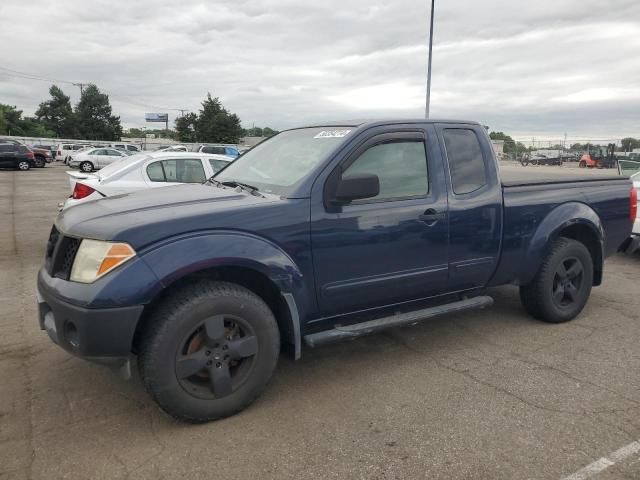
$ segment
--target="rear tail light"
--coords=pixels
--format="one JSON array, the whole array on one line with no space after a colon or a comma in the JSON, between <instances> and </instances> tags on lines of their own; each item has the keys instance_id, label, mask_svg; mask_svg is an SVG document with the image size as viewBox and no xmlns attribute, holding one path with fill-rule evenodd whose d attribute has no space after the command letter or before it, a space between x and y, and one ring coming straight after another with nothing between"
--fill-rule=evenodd
<instances>
[{"instance_id":1,"label":"rear tail light","mask_svg":"<svg viewBox=\"0 0 640 480\"><path fill-rule=\"evenodd\" d=\"M76 181L72 195L72 199L81 199L86 197L97 191L90 186L77 182Z\"/></svg>"},{"instance_id":2,"label":"rear tail light","mask_svg":"<svg viewBox=\"0 0 640 480\"><path fill-rule=\"evenodd\" d=\"M57 156L62 156L62 153L59 149L57 152Z\"/></svg>"},{"instance_id":3,"label":"rear tail light","mask_svg":"<svg viewBox=\"0 0 640 480\"><path fill-rule=\"evenodd\" d=\"M630 205L629 204L630 208L629 214L631 222L634 222L636 218L637 214L637 207L638 195L637 191L635 187L632 187L630 191L630 195L629 199Z\"/></svg>"}]
</instances>

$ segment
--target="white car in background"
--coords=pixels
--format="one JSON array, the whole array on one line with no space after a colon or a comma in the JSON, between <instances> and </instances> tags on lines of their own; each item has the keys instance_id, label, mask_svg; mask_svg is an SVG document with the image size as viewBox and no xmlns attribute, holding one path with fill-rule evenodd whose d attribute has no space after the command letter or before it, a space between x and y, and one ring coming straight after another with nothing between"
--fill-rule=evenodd
<instances>
[{"instance_id":1,"label":"white car in background","mask_svg":"<svg viewBox=\"0 0 640 480\"><path fill-rule=\"evenodd\" d=\"M176 146L163 147L155 151L170 152L188 152L189 150L190 149L186 146L182 145L174 145Z\"/></svg>"},{"instance_id":2,"label":"white car in background","mask_svg":"<svg viewBox=\"0 0 640 480\"><path fill-rule=\"evenodd\" d=\"M114 148L120 150L126 151L132 154L140 153L141 151L140 147L136 145L127 143L110 143L106 145L105 146Z\"/></svg>"},{"instance_id":3,"label":"white car in background","mask_svg":"<svg viewBox=\"0 0 640 480\"><path fill-rule=\"evenodd\" d=\"M91 172L105 167L132 154L126 151L108 147L106 148L93 148L80 151L70 157L68 164L73 168L78 168L84 172Z\"/></svg>"},{"instance_id":4,"label":"white car in background","mask_svg":"<svg viewBox=\"0 0 640 480\"><path fill-rule=\"evenodd\" d=\"M128 157L112 164L95 173L68 171L71 190L71 194L64 204L59 205L63 210L74 205L115 195L127 193L150 188L155 188L187 183L201 183L215 174L232 162L234 158L228 156L186 152L155 152L153 153L144 153Z\"/></svg>"},{"instance_id":5,"label":"white car in background","mask_svg":"<svg viewBox=\"0 0 640 480\"><path fill-rule=\"evenodd\" d=\"M72 155L73 155L84 149L93 147L93 145L87 144L63 143L59 143L56 148L56 161L61 161L67 164Z\"/></svg>"}]
</instances>

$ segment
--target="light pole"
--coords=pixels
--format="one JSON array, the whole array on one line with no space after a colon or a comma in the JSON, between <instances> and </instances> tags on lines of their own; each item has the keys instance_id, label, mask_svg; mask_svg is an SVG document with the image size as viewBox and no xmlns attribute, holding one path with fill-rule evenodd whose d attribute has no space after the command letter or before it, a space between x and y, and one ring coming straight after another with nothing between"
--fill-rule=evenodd
<instances>
[{"instance_id":1,"label":"light pole","mask_svg":"<svg viewBox=\"0 0 640 480\"><path fill-rule=\"evenodd\" d=\"M430 25L429 36L428 59L427 86L425 115L425 118L429 118L430 112L430 101L431 79L432 52L433 38L434 12L434 8L435 0L431 0Z\"/></svg>"}]
</instances>

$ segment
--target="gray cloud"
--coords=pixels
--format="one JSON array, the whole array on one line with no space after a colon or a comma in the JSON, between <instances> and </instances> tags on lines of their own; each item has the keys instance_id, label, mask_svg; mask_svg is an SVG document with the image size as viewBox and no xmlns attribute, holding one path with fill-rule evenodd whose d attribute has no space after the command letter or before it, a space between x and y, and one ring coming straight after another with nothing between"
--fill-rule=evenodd
<instances>
[{"instance_id":1,"label":"gray cloud","mask_svg":"<svg viewBox=\"0 0 640 480\"><path fill-rule=\"evenodd\" d=\"M306 2L290 0L155 1L4 0L0 5L1 18L28 19L32 34L26 36L24 22L5 22L0 33L0 66L57 79L95 83L110 94L114 109L126 125L142 125L143 114L158 107L196 110L207 91L220 97L228 108L238 113L245 124L269 125L280 128L321 120L386 116L422 116L426 67L427 2L373 0ZM640 135L640 6L636 0L599 1L580 0L521 2L501 1L437 0L432 107L433 116L470 118L519 136L617 136ZM15 78L0 69L0 102L16 104L30 114L46 96L49 83ZM77 102L78 89L68 84L59 84Z\"/></svg>"}]
</instances>

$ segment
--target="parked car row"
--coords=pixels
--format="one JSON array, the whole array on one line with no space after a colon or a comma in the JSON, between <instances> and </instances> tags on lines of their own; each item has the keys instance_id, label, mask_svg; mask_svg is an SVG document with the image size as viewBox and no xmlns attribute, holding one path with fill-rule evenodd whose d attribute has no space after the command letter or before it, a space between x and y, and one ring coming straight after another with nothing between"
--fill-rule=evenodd
<instances>
[{"instance_id":1,"label":"parked car row","mask_svg":"<svg viewBox=\"0 0 640 480\"><path fill-rule=\"evenodd\" d=\"M121 142L112 143L108 142L106 143L95 144L77 143L59 143L56 149L56 159L65 163L68 164L71 158L80 151L90 148L113 148L125 152L138 153L142 150L137 145Z\"/></svg>"}]
</instances>

